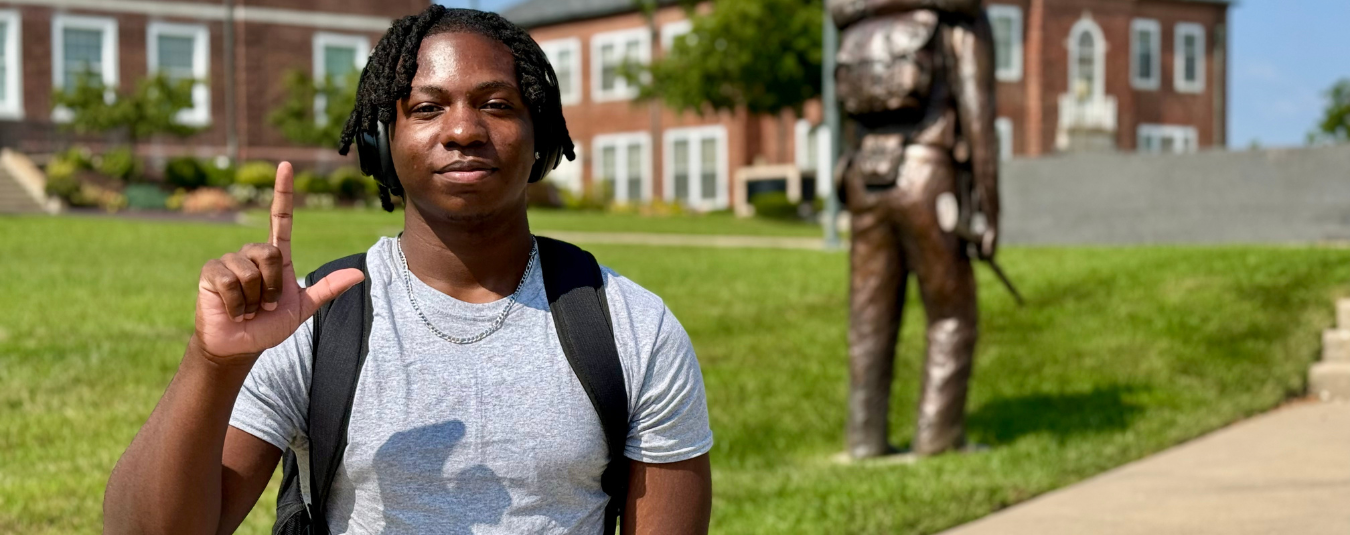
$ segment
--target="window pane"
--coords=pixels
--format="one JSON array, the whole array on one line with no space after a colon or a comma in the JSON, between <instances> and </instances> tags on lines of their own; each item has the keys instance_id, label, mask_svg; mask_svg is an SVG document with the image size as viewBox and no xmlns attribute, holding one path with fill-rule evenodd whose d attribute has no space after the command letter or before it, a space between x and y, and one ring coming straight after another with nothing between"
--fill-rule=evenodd
<instances>
[{"instance_id":1,"label":"window pane","mask_svg":"<svg viewBox=\"0 0 1350 535\"><path fill-rule=\"evenodd\" d=\"M1138 49L1137 66L1138 70L1136 74L1139 79L1149 80L1153 78L1152 65L1154 56L1152 35L1150 31L1146 30L1139 30L1136 36L1136 41Z\"/></svg>"},{"instance_id":2,"label":"window pane","mask_svg":"<svg viewBox=\"0 0 1350 535\"><path fill-rule=\"evenodd\" d=\"M636 201L641 199L642 157L642 150L641 145L634 143L627 146L626 178L627 180L627 197L629 200Z\"/></svg>"},{"instance_id":3,"label":"window pane","mask_svg":"<svg viewBox=\"0 0 1350 535\"><path fill-rule=\"evenodd\" d=\"M342 78L352 71L356 70L356 49L351 47L329 45L324 47L324 74L331 79L337 80Z\"/></svg>"},{"instance_id":4,"label":"window pane","mask_svg":"<svg viewBox=\"0 0 1350 535\"><path fill-rule=\"evenodd\" d=\"M4 101L8 100L7 85L8 71L9 67L6 62L7 52L7 35L9 29L5 23L0 23L0 101Z\"/></svg>"},{"instance_id":5,"label":"window pane","mask_svg":"<svg viewBox=\"0 0 1350 535\"><path fill-rule=\"evenodd\" d=\"M806 146L799 149L805 151L805 159L806 169L813 171L818 167L819 137L824 128L823 124L810 130L807 136Z\"/></svg>"},{"instance_id":6,"label":"window pane","mask_svg":"<svg viewBox=\"0 0 1350 535\"><path fill-rule=\"evenodd\" d=\"M995 44L996 69L1003 70L1012 68L1012 19L1009 17L998 17L992 20Z\"/></svg>"},{"instance_id":7,"label":"window pane","mask_svg":"<svg viewBox=\"0 0 1350 535\"><path fill-rule=\"evenodd\" d=\"M159 69L168 77L175 80L189 78L193 78L193 59L194 39L190 37L179 36L159 35L157 39Z\"/></svg>"},{"instance_id":8,"label":"window pane","mask_svg":"<svg viewBox=\"0 0 1350 535\"><path fill-rule=\"evenodd\" d=\"M80 73L88 70L101 75L102 71L102 30L64 28L62 36L63 42L63 53L64 85L65 89L73 88Z\"/></svg>"},{"instance_id":9,"label":"window pane","mask_svg":"<svg viewBox=\"0 0 1350 535\"><path fill-rule=\"evenodd\" d=\"M690 164L689 141L685 139L674 141L673 147L674 189L675 198L682 201L689 201Z\"/></svg>"},{"instance_id":10,"label":"window pane","mask_svg":"<svg viewBox=\"0 0 1350 535\"><path fill-rule=\"evenodd\" d=\"M562 48L557 51L557 56L553 64L554 69L558 79L559 88L564 97L571 93L572 83L571 58L572 51L566 48Z\"/></svg>"},{"instance_id":11,"label":"window pane","mask_svg":"<svg viewBox=\"0 0 1350 535\"><path fill-rule=\"evenodd\" d=\"M1081 90L1087 95L1095 94L1095 44L1092 35L1085 31L1080 33L1078 42L1077 73L1077 83L1081 85Z\"/></svg>"},{"instance_id":12,"label":"window pane","mask_svg":"<svg viewBox=\"0 0 1350 535\"><path fill-rule=\"evenodd\" d=\"M617 147L612 146L606 146L601 149L601 168L599 180L603 192L602 197L607 201L613 199L615 191L614 186L614 182L617 169Z\"/></svg>"},{"instance_id":13,"label":"window pane","mask_svg":"<svg viewBox=\"0 0 1350 535\"><path fill-rule=\"evenodd\" d=\"M1187 35L1183 37L1183 48L1184 68L1183 79L1188 82L1193 82L1197 80L1197 49L1196 36L1192 35Z\"/></svg>"},{"instance_id":14,"label":"window pane","mask_svg":"<svg viewBox=\"0 0 1350 535\"><path fill-rule=\"evenodd\" d=\"M625 50L624 59L630 61L638 61L640 57L640 42L636 40L625 42Z\"/></svg>"},{"instance_id":15,"label":"window pane","mask_svg":"<svg viewBox=\"0 0 1350 535\"><path fill-rule=\"evenodd\" d=\"M1174 146L1175 142L1173 136L1169 134L1166 134L1160 137L1161 147L1161 152L1167 153L1171 153L1175 152Z\"/></svg>"},{"instance_id":16,"label":"window pane","mask_svg":"<svg viewBox=\"0 0 1350 535\"><path fill-rule=\"evenodd\" d=\"M717 146L715 138L708 137L701 140L700 156L701 197L706 200L711 200L717 198Z\"/></svg>"},{"instance_id":17,"label":"window pane","mask_svg":"<svg viewBox=\"0 0 1350 535\"><path fill-rule=\"evenodd\" d=\"M605 91L613 90L616 84L617 74L617 68L619 61L616 52L616 47L612 44L606 44L601 46L600 52L601 66L602 70L601 77L601 89Z\"/></svg>"}]
</instances>

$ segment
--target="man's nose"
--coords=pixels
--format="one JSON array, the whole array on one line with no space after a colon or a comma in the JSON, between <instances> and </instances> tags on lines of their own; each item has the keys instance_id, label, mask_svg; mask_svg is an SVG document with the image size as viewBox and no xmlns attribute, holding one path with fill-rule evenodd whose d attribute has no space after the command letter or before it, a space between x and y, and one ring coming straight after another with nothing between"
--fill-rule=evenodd
<instances>
[{"instance_id":1,"label":"man's nose","mask_svg":"<svg viewBox=\"0 0 1350 535\"><path fill-rule=\"evenodd\" d=\"M446 147L467 147L485 144L489 139L487 127L479 110L472 106L464 104L456 104L450 108L444 116L441 144Z\"/></svg>"}]
</instances>

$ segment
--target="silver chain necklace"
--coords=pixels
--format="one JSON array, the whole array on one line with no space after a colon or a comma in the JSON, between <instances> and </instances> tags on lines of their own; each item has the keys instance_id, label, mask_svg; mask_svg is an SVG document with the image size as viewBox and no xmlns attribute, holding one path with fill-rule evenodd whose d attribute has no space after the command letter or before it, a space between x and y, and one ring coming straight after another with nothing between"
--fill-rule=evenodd
<instances>
[{"instance_id":1,"label":"silver chain necklace","mask_svg":"<svg viewBox=\"0 0 1350 535\"><path fill-rule=\"evenodd\" d=\"M411 276L401 245L401 232L396 239L396 249L402 271L404 286L412 306L427 328L439 337L451 343L462 345L475 343L484 339L494 333L501 328L517 300L519 294L528 279L534 267L538 252L537 244L531 235L532 247L526 269L515 291L509 297L505 308L500 312L491 326L486 330L472 337L463 338L450 335L444 332L431 323L420 307L412 289Z\"/></svg>"}]
</instances>

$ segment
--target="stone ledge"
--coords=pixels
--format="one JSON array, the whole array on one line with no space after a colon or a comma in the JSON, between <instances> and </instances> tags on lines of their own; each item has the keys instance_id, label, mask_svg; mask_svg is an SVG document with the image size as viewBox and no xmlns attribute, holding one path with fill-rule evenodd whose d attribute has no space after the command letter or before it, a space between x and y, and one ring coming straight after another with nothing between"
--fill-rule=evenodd
<instances>
[{"instance_id":1,"label":"stone ledge","mask_svg":"<svg viewBox=\"0 0 1350 535\"><path fill-rule=\"evenodd\" d=\"M1328 329L1323 332L1322 343L1322 355L1321 360L1325 362L1337 362L1350 363L1350 329L1339 329Z\"/></svg>"},{"instance_id":2,"label":"stone ledge","mask_svg":"<svg viewBox=\"0 0 1350 535\"><path fill-rule=\"evenodd\" d=\"M1309 372L1309 393L1320 398L1325 401L1330 400L1350 400L1350 362L1320 362L1313 365Z\"/></svg>"}]
</instances>

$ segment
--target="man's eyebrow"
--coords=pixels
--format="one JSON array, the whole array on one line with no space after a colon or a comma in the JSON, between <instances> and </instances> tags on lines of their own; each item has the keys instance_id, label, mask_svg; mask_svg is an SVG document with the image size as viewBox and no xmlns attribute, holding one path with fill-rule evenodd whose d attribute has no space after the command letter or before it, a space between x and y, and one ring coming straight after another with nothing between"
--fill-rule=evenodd
<instances>
[{"instance_id":1,"label":"man's eyebrow","mask_svg":"<svg viewBox=\"0 0 1350 535\"><path fill-rule=\"evenodd\" d=\"M412 88L412 93L421 93L434 98L448 98L452 92L442 87L435 85L421 85ZM473 88L472 93L480 93L494 90L507 89L516 89L516 85L507 81L497 80L480 83Z\"/></svg>"},{"instance_id":2,"label":"man's eyebrow","mask_svg":"<svg viewBox=\"0 0 1350 535\"><path fill-rule=\"evenodd\" d=\"M494 80L481 83L474 87L474 93L492 90L503 89L516 89L516 85L512 83L500 80Z\"/></svg>"}]
</instances>

